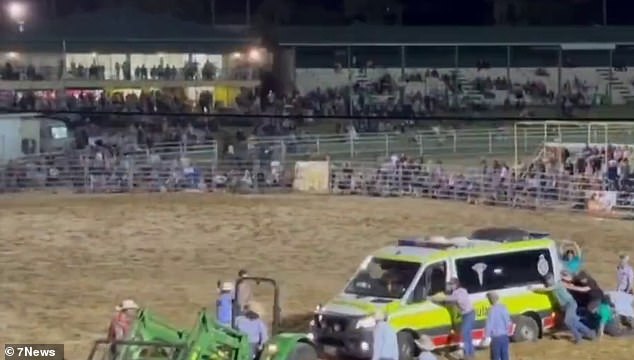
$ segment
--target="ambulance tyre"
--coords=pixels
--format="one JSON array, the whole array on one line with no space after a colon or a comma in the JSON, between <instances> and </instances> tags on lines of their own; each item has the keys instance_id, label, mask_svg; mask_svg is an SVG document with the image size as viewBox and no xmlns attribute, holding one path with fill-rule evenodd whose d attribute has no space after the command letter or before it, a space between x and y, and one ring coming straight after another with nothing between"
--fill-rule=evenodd
<instances>
[{"instance_id":1,"label":"ambulance tyre","mask_svg":"<svg viewBox=\"0 0 634 360\"><path fill-rule=\"evenodd\" d=\"M515 331L511 338L513 342L529 342L538 341L540 334L540 327L536 320L532 316L523 315L518 317L515 321Z\"/></svg>"},{"instance_id":2,"label":"ambulance tyre","mask_svg":"<svg viewBox=\"0 0 634 360\"><path fill-rule=\"evenodd\" d=\"M399 350L399 360L414 360L416 357L416 347L412 333L406 331L402 331L397 334L397 338Z\"/></svg>"}]
</instances>

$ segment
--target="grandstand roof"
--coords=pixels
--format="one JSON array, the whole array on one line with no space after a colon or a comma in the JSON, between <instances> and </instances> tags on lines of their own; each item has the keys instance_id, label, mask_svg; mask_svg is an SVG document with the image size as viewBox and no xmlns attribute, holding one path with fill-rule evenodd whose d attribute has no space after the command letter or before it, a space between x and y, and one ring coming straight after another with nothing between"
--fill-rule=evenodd
<instances>
[{"instance_id":1,"label":"grandstand roof","mask_svg":"<svg viewBox=\"0 0 634 360\"><path fill-rule=\"evenodd\" d=\"M132 50L140 52L190 52L217 50L234 50L238 47L256 43L258 39L249 35L245 28L221 28L182 21L169 15L156 14L158 15L147 14L135 9L126 7L106 9L93 12L76 14L60 19L51 19L50 21L26 23L24 33L12 32L0 34L0 46L10 51L60 51L64 42L68 52L118 51L125 52Z\"/></svg>"},{"instance_id":2,"label":"grandstand roof","mask_svg":"<svg viewBox=\"0 0 634 360\"><path fill-rule=\"evenodd\" d=\"M343 27L281 27L277 33L277 39L281 46L399 46L426 45L446 46L457 45L485 46L502 45L558 45L566 43L610 43L626 45L634 45L634 27L405 27L358 25Z\"/></svg>"}]
</instances>

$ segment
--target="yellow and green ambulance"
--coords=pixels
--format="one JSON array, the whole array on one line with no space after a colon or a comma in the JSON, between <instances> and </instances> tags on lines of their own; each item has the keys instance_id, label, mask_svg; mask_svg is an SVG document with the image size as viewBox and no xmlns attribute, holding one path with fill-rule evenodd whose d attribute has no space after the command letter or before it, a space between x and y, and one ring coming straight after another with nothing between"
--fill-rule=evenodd
<instances>
[{"instance_id":1,"label":"yellow and green ambulance","mask_svg":"<svg viewBox=\"0 0 634 360\"><path fill-rule=\"evenodd\" d=\"M430 336L438 348L460 345L459 315L454 307L432 302L431 296L444 292L449 279L456 277L469 292L476 312L476 326L473 335L476 346L484 340L484 327L489 305L485 293L495 290L511 313L514 324L511 334L513 341L534 341L555 325L556 302L549 295L537 293L528 288L533 285L543 285L545 276L552 273L558 281L562 267L557 243L544 233L535 233L515 228L488 228L478 230L468 237L451 238L435 237L411 240L399 240L395 245L382 248L367 257L341 293L330 301L317 307L314 318L310 323L310 336L324 354L369 358L372 351L372 331L375 324L374 314L378 309L386 314L391 325L397 331L401 360L411 359L416 355L414 341L421 333Z\"/></svg>"}]
</instances>

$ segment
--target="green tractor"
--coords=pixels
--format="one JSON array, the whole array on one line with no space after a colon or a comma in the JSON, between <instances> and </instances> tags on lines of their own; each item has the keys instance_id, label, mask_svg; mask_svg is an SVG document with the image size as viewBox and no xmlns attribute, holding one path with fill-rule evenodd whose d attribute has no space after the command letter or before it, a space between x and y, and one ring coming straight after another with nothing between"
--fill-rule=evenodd
<instances>
[{"instance_id":1,"label":"green tractor","mask_svg":"<svg viewBox=\"0 0 634 360\"><path fill-rule=\"evenodd\" d=\"M200 313L193 329L186 331L174 328L146 310L140 311L132 331L127 340L111 342L107 340L99 340L95 342L87 360L254 360L247 336L231 327L220 324L203 309ZM240 284L245 281L270 284L274 289L272 336L255 360L317 360L316 349L305 333L279 333L281 318L281 310L279 304L279 287L274 279L259 277L244 277L236 280L236 294L233 298L237 298ZM235 324L235 316L238 312L238 306L234 301L234 307L232 324Z\"/></svg>"}]
</instances>

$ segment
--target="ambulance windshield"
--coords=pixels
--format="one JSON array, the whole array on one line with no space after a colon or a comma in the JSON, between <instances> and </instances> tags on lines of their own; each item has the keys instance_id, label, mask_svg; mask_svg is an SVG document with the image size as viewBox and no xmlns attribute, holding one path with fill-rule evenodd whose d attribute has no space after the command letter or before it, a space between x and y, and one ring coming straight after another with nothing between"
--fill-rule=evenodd
<instances>
[{"instance_id":1,"label":"ambulance windshield","mask_svg":"<svg viewBox=\"0 0 634 360\"><path fill-rule=\"evenodd\" d=\"M367 297L376 297L396 299L401 298L405 293L409 287L421 266L420 263L402 261L398 260L370 257L364 261L359 269L345 289L343 293Z\"/></svg>"}]
</instances>

